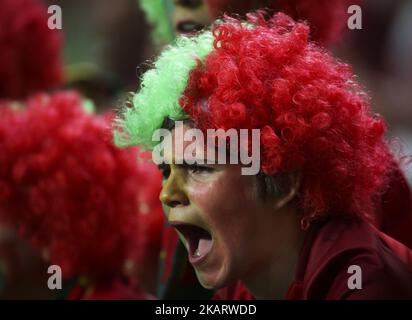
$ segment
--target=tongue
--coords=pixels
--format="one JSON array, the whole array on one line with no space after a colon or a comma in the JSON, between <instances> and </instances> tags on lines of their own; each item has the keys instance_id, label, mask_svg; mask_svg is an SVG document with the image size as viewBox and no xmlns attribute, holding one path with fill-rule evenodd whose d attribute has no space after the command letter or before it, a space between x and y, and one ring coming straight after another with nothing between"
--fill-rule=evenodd
<instances>
[{"instance_id":1,"label":"tongue","mask_svg":"<svg viewBox=\"0 0 412 320\"><path fill-rule=\"evenodd\" d=\"M196 254L200 256L206 255L211 250L212 246L212 240L208 238L201 238L200 240L199 238L198 246Z\"/></svg>"}]
</instances>

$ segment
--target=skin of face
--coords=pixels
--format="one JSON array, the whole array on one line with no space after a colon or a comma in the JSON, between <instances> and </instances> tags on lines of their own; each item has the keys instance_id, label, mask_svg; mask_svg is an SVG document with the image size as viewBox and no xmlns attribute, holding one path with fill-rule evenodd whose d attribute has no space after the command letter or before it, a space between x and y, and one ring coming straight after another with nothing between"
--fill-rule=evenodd
<instances>
[{"instance_id":1,"label":"skin of face","mask_svg":"<svg viewBox=\"0 0 412 320\"><path fill-rule=\"evenodd\" d=\"M240 279L248 279L252 282L253 274L271 266L275 260L282 257L288 245L289 219L281 212L275 212L273 201L264 201L258 194L256 176L241 175L241 166L232 164L207 164L197 165L177 164L173 150L170 154L165 153L171 164L160 166L164 176L163 187L159 198L167 209L165 213L170 224L178 222L193 224L206 230L212 235L212 248L203 261L194 266L198 279L205 288L212 289L220 288ZM187 246L184 236L178 232L183 243ZM184 147L191 142L183 142ZM189 128L185 124L184 131ZM174 142L175 132L172 132Z\"/></svg>"}]
</instances>

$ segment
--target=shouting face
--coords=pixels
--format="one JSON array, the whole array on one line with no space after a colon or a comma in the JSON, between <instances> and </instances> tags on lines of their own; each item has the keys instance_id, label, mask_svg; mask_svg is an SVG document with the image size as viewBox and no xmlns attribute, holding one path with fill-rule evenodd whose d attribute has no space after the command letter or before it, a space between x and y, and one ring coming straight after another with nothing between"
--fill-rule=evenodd
<instances>
[{"instance_id":1,"label":"shouting face","mask_svg":"<svg viewBox=\"0 0 412 320\"><path fill-rule=\"evenodd\" d=\"M194 268L201 284L206 288L219 288L229 284L235 280L247 277L274 255L277 237L282 235L282 224L276 229L276 215L271 202L265 201L259 196L256 176L241 175L241 165L225 164L195 164L179 163L176 158L175 145L165 157L170 164L163 164L159 165L164 177L163 187L159 198L167 208L166 213L168 221L177 231L187 250L189 259ZM184 141L183 147L189 143ZM185 125L184 130L189 129ZM177 134L173 130L172 135Z\"/></svg>"}]
</instances>

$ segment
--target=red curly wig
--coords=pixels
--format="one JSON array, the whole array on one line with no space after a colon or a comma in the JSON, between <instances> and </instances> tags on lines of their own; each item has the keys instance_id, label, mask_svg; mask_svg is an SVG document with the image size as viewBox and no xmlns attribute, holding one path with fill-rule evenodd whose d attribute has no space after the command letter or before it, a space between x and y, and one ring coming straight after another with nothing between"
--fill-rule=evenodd
<instances>
[{"instance_id":1,"label":"red curly wig","mask_svg":"<svg viewBox=\"0 0 412 320\"><path fill-rule=\"evenodd\" d=\"M182 106L199 129L261 128L261 170L268 175L274 175L278 172L301 171L301 182L299 195L300 205L304 216L303 223L328 213L358 216L368 216L373 214L373 195L377 194L385 181L386 174L393 161L384 139L385 123L380 117L371 113L368 97L356 81L349 65L338 61L320 47L309 41L309 27L303 23L297 23L282 13L277 14L268 21L259 13L248 16L249 25L242 24L240 20L228 18L212 30L215 37L214 49L190 74L188 84L181 100Z\"/></svg>"},{"instance_id":2,"label":"red curly wig","mask_svg":"<svg viewBox=\"0 0 412 320\"><path fill-rule=\"evenodd\" d=\"M207 0L212 16L216 17L224 13L236 13L243 14L261 8L269 9L273 12L282 12L287 14L296 20L305 20L310 26L313 39L324 44L329 44L338 40L340 36L348 18L347 10L350 5L359 4L361 0L268 0L244 0L240 1L236 0Z\"/></svg>"},{"instance_id":3,"label":"red curly wig","mask_svg":"<svg viewBox=\"0 0 412 320\"><path fill-rule=\"evenodd\" d=\"M48 253L51 262L60 266L65 277L77 276L108 277L121 272L126 260L130 258L151 264L146 259L152 250L159 252L163 215L158 197L162 179L155 166L149 164L139 165L137 161L137 148L119 149L112 144L111 124L112 116L95 116L84 111L81 97L76 92L62 92L51 96L40 94L31 97L24 108L6 101L0 102L0 216L2 220L17 227L22 235L27 238L38 248ZM137 259L135 250L141 250Z\"/></svg>"},{"instance_id":4,"label":"red curly wig","mask_svg":"<svg viewBox=\"0 0 412 320\"><path fill-rule=\"evenodd\" d=\"M63 71L63 67L61 55L62 47L61 35L58 30L49 30L47 22L48 20L47 9L41 1L37 0L0 0L0 98L6 98L19 99L37 91L49 89L58 85L62 82Z\"/></svg>"}]
</instances>

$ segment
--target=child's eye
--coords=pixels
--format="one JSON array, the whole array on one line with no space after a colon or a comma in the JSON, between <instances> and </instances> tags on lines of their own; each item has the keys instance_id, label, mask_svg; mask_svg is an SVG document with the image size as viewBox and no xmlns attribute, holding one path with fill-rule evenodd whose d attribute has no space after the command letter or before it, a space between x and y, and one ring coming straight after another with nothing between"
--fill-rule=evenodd
<instances>
[{"instance_id":1,"label":"child's eye","mask_svg":"<svg viewBox=\"0 0 412 320\"><path fill-rule=\"evenodd\" d=\"M212 173L214 170L213 168L204 166L194 165L191 165L187 166L189 172L193 173L200 174Z\"/></svg>"}]
</instances>

